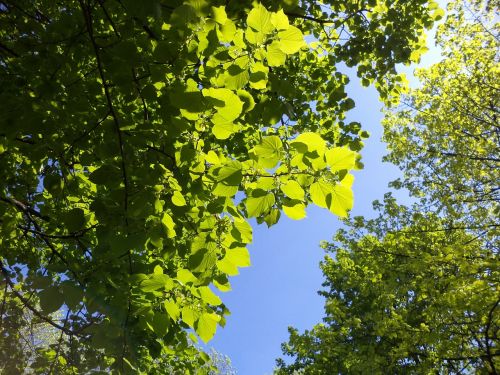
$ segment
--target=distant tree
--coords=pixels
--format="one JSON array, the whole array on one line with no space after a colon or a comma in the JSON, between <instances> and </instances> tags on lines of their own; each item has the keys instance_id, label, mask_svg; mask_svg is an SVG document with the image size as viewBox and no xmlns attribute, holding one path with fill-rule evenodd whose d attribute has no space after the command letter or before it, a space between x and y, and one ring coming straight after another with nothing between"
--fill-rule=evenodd
<instances>
[{"instance_id":1,"label":"distant tree","mask_svg":"<svg viewBox=\"0 0 500 375\"><path fill-rule=\"evenodd\" d=\"M301 334L295 329L290 329L289 343L283 344L283 353L293 357L292 363L287 365L282 359L278 361L278 374L293 374L300 369L305 374L421 374L497 373L500 369L500 271L498 254L487 248L480 239L462 229L450 228L445 220L434 214L420 214L396 204L388 197L378 219L368 220L358 217L348 223L349 230L340 230L335 237L335 242L323 245L329 254L320 265L326 279L320 294L325 297L325 315L323 322Z\"/></svg>"},{"instance_id":2,"label":"distant tree","mask_svg":"<svg viewBox=\"0 0 500 375\"><path fill-rule=\"evenodd\" d=\"M21 373L27 363L29 355L29 351L24 348L30 343L24 343L23 330L25 323L23 313L23 307L21 301L12 298L8 295L9 291L7 284L4 281L0 286L0 314L1 318L0 331L0 374L12 374Z\"/></svg>"},{"instance_id":3,"label":"distant tree","mask_svg":"<svg viewBox=\"0 0 500 375\"><path fill-rule=\"evenodd\" d=\"M500 369L500 282L499 237L500 126L498 121L500 28L496 17L498 1L457 1L449 4L449 12L445 23L439 27L437 41L443 52L443 60L430 68L417 71L422 85L403 96L401 106L389 111L383 125L390 152L386 159L401 167L405 178L392 184L398 188L407 188L418 202L410 208L400 206L388 195L377 219L369 220L359 217L346 222L349 229L337 232L334 243L324 245L329 255L320 266L326 279L321 295L326 297L324 322L303 333L291 328L289 342L283 345L283 353L292 357L291 364L279 359L277 374L291 374L297 371L307 374L358 373L382 374L391 373L412 374L435 373L451 374L474 373L498 373Z\"/></svg>"},{"instance_id":4,"label":"distant tree","mask_svg":"<svg viewBox=\"0 0 500 375\"><path fill-rule=\"evenodd\" d=\"M384 123L384 138L390 151L386 159L400 167L404 174L403 180L395 182L394 186L407 188L413 195L421 197L423 206L431 207L447 215L458 219L479 230L491 231L497 226L500 213L500 73L500 25L497 17L500 3L496 1L487 2L483 1L469 2L460 1L449 4L450 11L444 24L440 25L437 36L437 47L442 50L443 60L428 69L417 69L416 76L420 81L420 87L403 96L400 107L387 113Z\"/></svg>"},{"instance_id":5,"label":"distant tree","mask_svg":"<svg viewBox=\"0 0 500 375\"><path fill-rule=\"evenodd\" d=\"M417 60L425 44L424 30L443 15L433 0L397 2L386 0L273 1L137 0L71 0L65 1L17 0L0 2L0 270L11 299L5 306L20 306L59 331L62 344L35 371L66 373L97 371L160 373L167 367L193 373L209 359L187 340L190 328L205 342L212 338L218 326L223 326L228 310L210 286L226 291L230 289L229 277L251 263L246 245L252 241L251 217L270 226L278 221L282 212L295 220L305 217L305 207L311 202L344 217L353 205L351 170L360 166L358 153L367 134L358 124L345 122L346 113L356 105L346 94L347 76L340 71L344 65L356 68L364 85L375 84L386 103L397 97L403 84L395 66ZM54 321L49 314L62 309L70 314L62 321Z\"/></svg>"}]
</instances>

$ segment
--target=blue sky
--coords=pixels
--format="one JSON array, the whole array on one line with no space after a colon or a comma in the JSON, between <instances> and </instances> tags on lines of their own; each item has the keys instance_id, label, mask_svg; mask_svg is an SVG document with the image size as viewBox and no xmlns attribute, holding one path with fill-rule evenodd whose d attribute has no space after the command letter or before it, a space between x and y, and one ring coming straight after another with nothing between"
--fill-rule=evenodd
<instances>
[{"instance_id":1,"label":"blue sky","mask_svg":"<svg viewBox=\"0 0 500 375\"><path fill-rule=\"evenodd\" d=\"M310 205L306 219L294 222L283 215L279 223L269 229L264 225L254 226L254 241L249 248L253 266L241 270L241 274L231 279L233 290L221 296L233 314L228 317L226 328L219 329L211 344L216 350L229 356L239 375L251 375L270 374L274 367L275 359L281 355L280 344L288 339L287 326L293 326L302 331L321 321L323 314L323 299L315 293L321 288L322 275L318 265L324 254L319 246L320 240L329 240L340 225L340 220L327 210ZM355 99L357 106L351 113L348 120L360 122L371 134L362 152L365 169L356 173L356 180L354 185L355 203L353 214L360 215L370 215L371 201L383 197L388 182L398 176L398 170L392 165L382 164L381 158L385 152L385 146L380 143L381 130L380 121L382 117L376 91L372 88L364 89L353 83L350 97Z\"/></svg>"},{"instance_id":2,"label":"blue sky","mask_svg":"<svg viewBox=\"0 0 500 375\"><path fill-rule=\"evenodd\" d=\"M230 357L233 366L239 375L258 375L271 374L275 365L275 359L281 356L280 344L288 339L287 326L293 326L302 331L320 322L323 315L323 298L317 295L323 280L319 265L324 253L318 244L323 240L330 240L341 224L340 220L328 211L311 205L306 220L294 221L282 215L280 222L269 229L264 225L254 225L254 242L249 247L253 266L241 270L241 274L231 279L233 290L221 296L232 313L227 319L227 326L223 329L219 328L209 346ZM352 215L372 216L372 201L383 197L388 190L387 183L402 175L395 166L382 162L382 156L386 154L386 146L381 141L382 128L380 124L382 107L375 88L362 88L352 70L350 76L349 95L356 101L356 108L349 113L347 121L358 121L371 135L362 151L364 170L356 172L354 185L355 203ZM433 37L431 33L428 44L430 51L423 59L421 66L427 66L439 59L439 52L433 46ZM406 67L402 70L409 75L413 87L417 83L410 77L414 67ZM405 201L405 194L400 192L395 195Z\"/></svg>"}]
</instances>

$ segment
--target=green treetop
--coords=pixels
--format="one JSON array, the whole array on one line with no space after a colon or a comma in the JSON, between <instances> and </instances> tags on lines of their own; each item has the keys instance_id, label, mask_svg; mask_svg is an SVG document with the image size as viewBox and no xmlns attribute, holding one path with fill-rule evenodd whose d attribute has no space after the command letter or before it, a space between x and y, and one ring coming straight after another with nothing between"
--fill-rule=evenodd
<instances>
[{"instance_id":1,"label":"green treetop","mask_svg":"<svg viewBox=\"0 0 500 375\"><path fill-rule=\"evenodd\" d=\"M295 329L290 329L290 340L282 346L284 354L293 356L294 361L288 365L280 359L278 374L294 374L298 371L308 374L423 374L496 373L500 367L500 341L498 335L500 327L500 271L497 254L483 245L482 241L464 230L450 229L445 221L433 214L420 214L396 204L393 199L388 198L379 217L371 221L358 217L349 222L349 230L338 231L334 243L325 244L329 256L320 264L325 277L324 290L319 293L326 298L323 322L301 334Z\"/></svg>"},{"instance_id":2,"label":"green treetop","mask_svg":"<svg viewBox=\"0 0 500 375\"><path fill-rule=\"evenodd\" d=\"M385 140L391 153L385 159L401 167L404 173L404 179L395 183L397 187L405 187L413 194L425 198L424 205L430 206L481 230L495 228L498 224L500 193L500 157L499 92L500 88L499 51L500 26L494 16L498 10L498 2L489 2L489 9L484 1L475 4L459 1L449 5L450 11L444 24L440 25L437 36L437 46L442 49L443 60L430 68L417 70L416 75L422 85L403 97L401 106L388 114L384 122Z\"/></svg>"}]
</instances>

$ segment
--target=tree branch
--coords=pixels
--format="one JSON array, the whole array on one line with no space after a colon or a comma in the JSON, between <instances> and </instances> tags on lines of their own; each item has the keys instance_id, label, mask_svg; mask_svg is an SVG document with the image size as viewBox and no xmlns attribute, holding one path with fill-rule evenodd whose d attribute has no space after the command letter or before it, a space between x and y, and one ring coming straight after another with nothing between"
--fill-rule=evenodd
<instances>
[{"instance_id":1,"label":"tree branch","mask_svg":"<svg viewBox=\"0 0 500 375\"><path fill-rule=\"evenodd\" d=\"M40 313L37 309L33 307L25 297L16 290L14 284L10 278L7 270L0 261L0 269L7 283L10 287L11 291L23 304L27 308L36 316L42 320L68 335L72 335L76 333L56 323L51 319L47 317Z\"/></svg>"},{"instance_id":2,"label":"tree branch","mask_svg":"<svg viewBox=\"0 0 500 375\"><path fill-rule=\"evenodd\" d=\"M124 201L125 219L127 223L128 195L129 186L125 162L124 147L122 132L121 133L119 122L111 97L108 84L105 75L99 51L99 48L94 37L92 14L88 6L84 6L83 0L79 0L80 6L82 10L86 24L89 37L95 54L97 66L102 83L103 89L109 110L113 119L113 121L118 138L121 161L121 167L124 186Z\"/></svg>"},{"instance_id":3,"label":"tree branch","mask_svg":"<svg viewBox=\"0 0 500 375\"><path fill-rule=\"evenodd\" d=\"M49 222L50 218L44 215L43 215L38 211L19 201L13 198L9 197L0 197L0 201L3 201L10 204L14 206L19 210L27 214L33 215L45 221Z\"/></svg>"}]
</instances>

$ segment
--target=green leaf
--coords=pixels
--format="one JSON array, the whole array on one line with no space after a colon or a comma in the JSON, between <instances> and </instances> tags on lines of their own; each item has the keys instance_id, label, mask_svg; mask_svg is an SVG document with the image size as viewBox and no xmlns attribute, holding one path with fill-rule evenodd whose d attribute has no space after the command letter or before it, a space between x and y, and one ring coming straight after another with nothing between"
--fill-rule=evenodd
<instances>
[{"instance_id":1,"label":"green leaf","mask_svg":"<svg viewBox=\"0 0 500 375\"><path fill-rule=\"evenodd\" d=\"M439 8L438 9L437 8L432 16L435 21L439 21L440 20L444 17L445 13L445 11L443 9Z\"/></svg>"},{"instance_id":2,"label":"green leaf","mask_svg":"<svg viewBox=\"0 0 500 375\"><path fill-rule=\"evenodd\" d=\"M239 97L243 102L243 110L244 112L248 112L252 110L255 106L255 102L253 96L248 92L244 90L238 90L237 93Z\"/></svg>"},{"instance_id":3,"label":"green leaf","mask_svg":"<svg viewBox=\"0 0 500 375\"><path fill-rule=\"evenodd\" d=\"M346 174L342 179L340 183L341 184L344 186L351 188L353 184L354 180L354 176L351 174Z\"/></svg>"},{"instance_id":4,"label":"green leaf","mask_svg":"<svg viewBox=\"0 0 500 375\"><path fill-rule=\"evenodd\" d=\"M186 86L177 85L170 95L170 100L173 105L181 110L181 113L183 117L190 120L194 120L198 118L199 114L206 110L206 103L201 92L199 90L196 82L192 79L188 79L186 82Z\"/></svg>"},{"instance_id":5,"label":"green leaf","mask_svg":"<svg viewBox=\"0 0 500 375\"><path fill-rule=\"evenodd\" d=\"M184 306L181 311L182 315L182 319L186 324L192 328L195 328L195 324L196 318L197 320L200 315L200 313L192 309L188 306Z\"/></svg>"},{"instance_id":6,"label":"green leaf","mask_svg":"<svg viewBox=\"0 0 500 375\"><path fill-rule=\"evenodd\" d=\"M261 142L253 148L253 151L257 157L259 162L263 167L271 169L275 167L281 159L283 151L283 147L281 139L277 136L268 136L263 138Z\"/></svg>"},{"instance_id":7,"label":"green leaf","mask_svg":"<svg viewBox=\"0 0 500 375\"><path fill-rule=\"evenodd\" d=\"M221 299L207 286L203 286L199 288L198 289L201 299L206 303L210 305L218 306L218 305L222 304L222 303Z\"/></svg>"},{"instance_id":8,"label":"green leaf","mask_svg":"<svg viewBox=\"0 0 500 375\"><path fill-rule=\"evenodd\" d=\"M169 318L167 314L160 312L155 312L154 315L151 325L155 334L159 337L161 338L167 334L169 323Z\"/></svg>"},{"instance_id":9,"label":"green leaf","mask_svg":"<svg viewBox=\"0 0 500 375\"><path fill-rule=\"evenodd\" d=\"M52 286L41 291L38 295L40 299L40 306L44 314L49 314L59 310L64 302L64 296L61 290L58 286Z\"/></svg>"},{"instance_id":10,"label":"green leaf","mask_svg":"<svg viewBox=\"0 0 500 375\"><path fill-rule=\"evenodd\" d=\"M275 224L279 221L281 215L281 211L277 208L272 208L268 214L263 217L264 221L267 224L268 228Z\"/></svg>"},{"instance_id":11,"label":"green leaf","mask_svg":"<svg viewBox=\"0 0 500 375\"><path fill-rule=\"evenodd\" d=\"M231 65L227 66L226 71L223 76L224 78L224 86L229 89L234 90L239 90L245 87L249 80L249 73L250 61L249 57L244 55L245 56L238 57ZM238 96L241 98L238 92Z\"/></svg>"},{"instance_id":12,"label":"green leaf","mask_svg":"<svg viewBox=\"0 0 500 375\"><path fill-rule=\"evenodd\" d=\"M156 274L164 274L163 268L159 265L156 265L153 270L153 273Z\"/></svg>"},{"instance_id":13,"label":"green leaf","mask_svg":"<svg viewBox=\"0 0 500 375\"><path fill-rule=\"evenodd\" d=\"M122 357L123 362L127 365L126 369L130 371L137 372L138 372L138 370L130 361L130 360L125 357Z\"/></svg>"},{"instance_id":14,"label":"green leaf","mask_svg":"<svg viewBox=\"0 0 500 375\"><path fill-rule=\"evenodd\" d=\"M75 310L83 300L84 294L82 289L73 283L67 280L62 282L60 288L61 292L64 297L64 303L71 309Z\"/></svg>"},{"instance_id":15,"label":"green leaf","mask_svg":"<svg viewBox=\"0 0 500 375\"><path fill-rule=\"evenodd\" d=\"M264 34L268 34L274 31L274 27L271 21L271 13L266 10L263 5L259 4L258 6L253 8L249 13L247 19L247 25L256 31Z\"/></svg>"},{"instance_id":16,"label":"green leaf","mask_svg":"<svg viewBox=\"0 0 500 375\"><path fill-rule=\"evenodd\" d=\"M289 198L297 200L303 200L305 195L305 193L303 189L299 183L294 180L290 180L285 183L280 185L280 187L281 191L289 197Z\"/></svg>"},{"instance_id":17,"label":"green leaf","mask_svg":"<svg viewBox=\"0 0 500 375\"><path fill-rule=\"evenodd\" d=\"M248 253L248 249L245 247L237 247L239 248L231 249L227 250L225 258L226 258L232 263L238 267L250 267L250 254Z\"/></svg>"},{"instance_id":18,"label":"green leaf","mask_svg":"<svg viewBox=\"0 0 500 375\"><path fill-rule=\"evenodd\" d=\"M191 255L188 261L188 265L192 272L204 272L212 269L216 262L217 256L215 247L216 247L215 242L206 243L207 248L202 248L198 250Z\"/></svg>"},{"instance_id":19,"label":"green leaf","mask_svg":"<svg viewBox=\"0 0 500 375\"><path fill-rule=\"evenodd\" d=\"M68 232L76 232L84 228L86 222L84 212L81 208L74 208L64 214L64 223Z\"/></svg>"},{"instance_id":20,"label":"green leaf","mask_svg":"<svg viewBox=\"0 0 500 375\"><path fill-rule=\"evenodd\" d=\"M239 189L238 186L229 186L222 184L217 184L212 192L214 195L222 197L232 197L236 195Z\"/></svg>"},{"instance_id":21,"label":"green leaf","mask_svg":"<svg viewBox=\"0 0 500 375\"><path fill-rule=\"evenodd\" d=\"M237 30L236 26L232 20L228 19L227 19L225 23L219 27L219 29L217 32L218 37L220 41L224 43L228 43L232 42L236 34Z\"/></svg>"},{"instance_id":22,"label":"green leaf","mask_svg":"<svg viewBox=\"0 0 500 375\"><path fill-rule=\"evenodd\" d=\"M302 32L297 28L291 25L288 29L278 32L279 43L279 47L284 53L289 54L293 54L299 51L302 47L306 46Z\"/></svg>"},{"instance_id":23,"label":"green leaf","mask_svg":"<svg viewBox=\"0 0 500 375\"><path fill-rule=\"evenodd\" d=\"M350 170L354 168L356 160L357 153L348 149L347 147L339 147L329 150L325 154L326 160L332 171L345 170Z\"/></svg>"},{"instance_id":24,"label":"green leaf","mask_svg":"<svg viewBox=\"0 0 500 375\"><path fill-rule=\"evenodd\" d=\"M214 313L202 313L198 320L196 324L195 330L204 343L206 343L212 339L216 331L217 324L220 320L220 316Z\"/></svg>"},{"instance_id":25,"label":"green leaf","mask_svg":"<svg viewBox=\"0 0 500 375\"><path fill-rule=\"evenodd\" d=\"M45 176L43 180L43 185L45 190L47 190L50 194L55 195L60 195L64 187L64 180L61 176L52 174L48 174L50 175Z\"/></svg>"},{"instance_id":26,"label":"green leaf","mask_svg":"<svg viewBox=\"0 0 500 375\"><path fill-rule=\"evenodd\" d=\"M216 280L214 280L213 284L218 290L222 292L226 292L231 291L231 285L228 283L230 282L222 283L221 283Z\"/></svg>"},{"instance_id":27,"label":"green leaf","mask_svg":"<svg viewBox=\"0 0 500 375\"><path fill-rule=\"evenodd\" d=\"M90 175L89 180L97 185L104 185L108 184L113 183L117 180L120 181L121 175L120 169L119 169L114 166L106 164L93 171Z\"/></svg>"},{"instance_id":28,"label":"green leaf","mask_svg":"<svg viewBox=\"0 0 500 375\"><path fill-rule=\"evenodd\" d=\"M267 87L268 80L268 76L269 68L261 63L257 62L251 66L250 83L250 88L261 90Z\"/></svg>"},{"instance_id":29,"label":"green leaf","mask_svg":"<svg viewBox=\"0 0 500 375\"><path fill-rule=\"evenodd\" d=\"M223 25L225 24L228 18L225 10L225 7L223 6L216 7L212 6L211 8L213 16L213 18L218 24Z\"/></svg>"},{"instance_id":30,"label":"green leaf","mask_svg":"<svg viewBox=\"0 0 500 375\"><path fill-rule=\"evenodd\" d=\"M242 112L243 104L237 95L231 90L224 88L210 88L206 89L203 89L203 94L208 101L216 108L216 113L211 120L215 124L219 124L228 123L236 120L241 113Z\"/></svg>"},{"instance_id":31,"label":"green leaf","mask_svg":"<svg viewBox=\"0 0 500 375\"><path fill-rule=\"evenodd\" d=\"M251 265L250 256L246 248L235 248L233 249L227 249L225 257L217 262L217 267L223 272L231 276L238 275L238 267L247 267Z\"/></svg>"},{"instance_id":32,"label":"green leaf","mask_svg":"<svg viewBox=\"0 0 500 375\"><path fill-rule=\"evenodd\" d=\"M175 237L176 233L174 227L175 229L175 223L174 223L172 218L168 213L164 212L164 214L162 216L161 222L166 230L167 230L167 234L169 238L171 238Z\"/></svg>"},{"instance_id":33,"label":"green leaf","mask_svg":"<svg viewBox=\"0 0 500 375\"><path fill-rule=\"evenodd\" d=\"M144 280L140 283L140 289L145 292L152 292L160 289L167 290L172 289L173 285L172 279L166 275L162 274L152 273L148 279Z\"/></svg>"},{"instance_id":34,"label":"green leaf","mask_svg":"<svg viewBox=\"0 0 500 375\"><path fill-rule=\"evenodd\" d=\"M171 199L172 203L176 206L186 206L186 201L184 197L180 191L174 191L174 192Z\"/></svg>"},{"instance_id":35,"label":"green leaf","mask_svg":"<svg viewBox=\"0 0 500 375\"><path fill-rule=\"evenodd\" d=\"M229 186L237 186L241 183L242 177L242 164L237 161L231 161L226 163L221 166L214 167L211 171L211 175L217 183L222 183Z\"/></svg>"},{"instance_id":36,"label":"green leaf","mask_svg":"<svg viewBox=\"0 0 500 375\"><path fill-rule=\"evenodd\" d=\"M276 42L278 41L273 41L272 43L266 46L266 58L269 66L274 67L281 66L285 64L286 60L286 55L281 49L280 43Z\"/></svg>"},{"instance_id":37,"label":"green leaf","mask_svg":"<svg viewBox=\"0 0 500 375\"><path fill-rule=\"evenodd\" d=\"M300 220L306 217L306 213L305 206L301 201L293 200L283 205L283 210L286 215L290 218L294 220Z\"/></svg>"},{"instance_id":38,"label":"green leaf","mask_svg":"<svg viewBox=\"0 0 500 375\"><path fill-rule=\"evenodd\" d=\"M289 28L290 27L289 23L288 18L285 14L281 8L278 12L274 13L272 13L271 18L271 22L273 25L277 30L285 30Z\"/></svg>"},{"instance_id":39,"label":"green leaf","mask_svg":"<svg viewBox=\"0 0 500 375\"><path fill-rule=\"evenodd\" d=\"M168 314L172 319L172 320L177 321L180 317L180 311L179 307L176 303L171 300L168 300L164 302L164 306Z\"/></svg>"},{"instance_id":40,"label":"green leaf","mask_svg":"<svg viewBox=\"0 0 500 375\"><path fill-rule=\"evenodd\" d=\"M351 210L353 206L354 200L353 193L351 188L342 184L335 185L331 194L332 198L331 200L331 204L329 208L331 212L341 217L346 217L349 210Z\"/></svg>"},{"instance_id":41,"label":"green leaf","mask_svg":"<svg viewBox=\"0 0 500 375\"><path fill-rule=\"evenodd\" d=\"M274 204L275 200L274 194L270 193L260 189L255 189L257 190L252 191L251 196L247 197L245 204L248 213L248 217L256 217L268 213Z\"/></svg>"},{"instance_id":42,"label":"green leaf","mask_svg":"<svg viewBox=\"0 0 500 375\"><path fill-rule=\"evenodd\" d=\"M324 139L319 135L315 133L309 132L305 132L300 134L291 142L291 146L292 146L300 153L314 152L315 151L320 155L324 154L326 147L326 143Z\"/></svg>"},{"instance_id":43,"label":"green leaf","mask_svg":"<svg viewBox=\"0 0 500 375\"><path fill-rule=\"evenodd\" d=\"M223 140L228 138L236 132L238 128L236 125L231 122L224 122L218 118L216 114L212 120L215 118L214 125L212 128L212 132L217 139Z\"/></svg>"},{"instance_id":44,"label":"green leaf","mask_svg":"<svg viewBox=\"0 0 500 375\"><path fill-rule=\"evenodd\" d=\"M320 207L325 208L329 208L329 200L331 200L331 195L333 188L332 184L321 180L310 185L310 196L313 203ZM328 195L330 198L327 200Z\"/></svg>"},{"instance_id":45,"label":"green leaf","mask_svg":"<svg viewBox=\"0 0 500 375\"><path fill-rule=\"evenodd\" d=\"M184 284L193 283L198 281L198 280L189 270L185 269L179 269L177 272L177 280Z\"/></svg>"},{"instance_id":46,"label":"green leaf","mask_svg":"<svg viewBox=\"0 0 500 375\"><path fill-rule=\"evenodd\" d=\"M250 224L245 220L243 219L235 218L233 224L234 228L231 232L234 238L243 243L251 243L252 241L253 234L252 233L252 228Z\"/></svg>"},{"instance_id":47,"label":"green leaf","mask_svg":"<svg viewBox=\"0 0 500 375\"><path fill-rule=\"evenodd\" d=\"M234 196L238 190L238 189L243 177L242 172L242 166L240 162L236 161L231 161L223 165L215 167L211 169L210 174L216 183L214 186L213 194L220 196Z\"/></svg>"}]
</instances>

